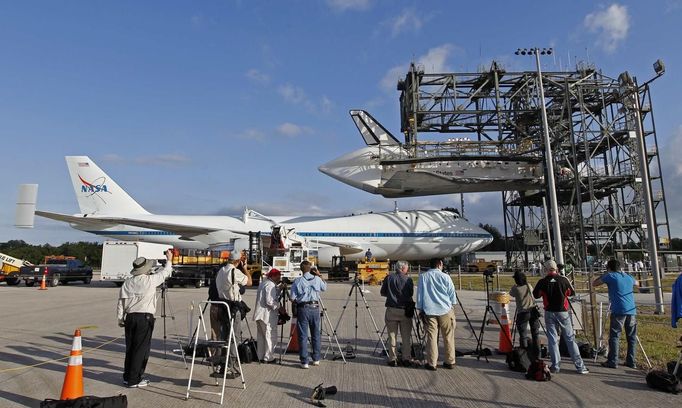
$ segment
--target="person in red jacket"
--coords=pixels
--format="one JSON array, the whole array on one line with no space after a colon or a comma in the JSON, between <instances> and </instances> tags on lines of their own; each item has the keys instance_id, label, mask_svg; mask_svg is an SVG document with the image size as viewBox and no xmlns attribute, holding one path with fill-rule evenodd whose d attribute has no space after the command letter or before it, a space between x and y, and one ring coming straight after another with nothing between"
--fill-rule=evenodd
<instances>
[{"instance_id":1,"label":"person in red jacket","mask_svg":"<svg viewBox=\"0 0 682 408\"><path fill-rule=\"evenodd\" d=\"M533 291L533 295L536 299L542 297L545 311L544 315L548 342L548 347L552 364L550 368L552 373L559 373L561 359L559 348L558 328L566 344L578 374L588 374L589 372L582 359L577 345L570 315L568 311L570 306L568 297L575 294L574 290L567 278L558 274L558 268L555 260L547 260L544 265L546 276L539 281Z\"/></svg>"}]
</instances>

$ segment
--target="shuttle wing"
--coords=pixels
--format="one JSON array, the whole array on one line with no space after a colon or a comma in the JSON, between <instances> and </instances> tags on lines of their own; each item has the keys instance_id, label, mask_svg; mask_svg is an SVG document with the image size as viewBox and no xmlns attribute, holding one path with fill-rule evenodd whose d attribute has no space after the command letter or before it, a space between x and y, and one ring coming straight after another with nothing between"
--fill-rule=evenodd
<instances>
[{"instance_id":1,"label":"shuttle wing","mask_svg":"<svg viewBox=\"0 0 682 408\"><path fill-rule=\"evenodd\" d=\"M341 255L347 255L354 254L364 251L364 247L357 243L342 243L330 241L318 240L314 240L316 243L329 246L338 247Z\"/></svg>"}]
</instances>

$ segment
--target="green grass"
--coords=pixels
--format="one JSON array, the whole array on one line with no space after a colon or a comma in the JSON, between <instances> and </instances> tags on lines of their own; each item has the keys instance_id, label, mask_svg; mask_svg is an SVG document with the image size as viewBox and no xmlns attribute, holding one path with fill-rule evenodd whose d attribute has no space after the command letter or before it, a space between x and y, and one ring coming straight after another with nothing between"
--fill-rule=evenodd
<instances>
[{"instance_id":1,"label":"green grass","mask_svg":"<svg viewBox=\"0 0 682 408\"><path fill-rule=\"evenodd\" d=\"M682 329L673 329L670 324L670 311L668 306L665 315L655 315L653 306L638 306L638 335L645 351L654 367L665 369L667 361L678 360L680 349L675 346L682 335ZM481 291L485 289L485 283L482 274L463 274L459 275L455 273L452 277L456 289ZM508 291L514 284L512 276L507 274L502 274L494 276L490 287L491 291ZM576 281L576 292L588 293L588 281L586 276L578 275ZM662 282L663 292L670 292L673 283L677 277L677 274L665 276ZM636 356L637 365L643 369L649 369L644 356L638 345ZM578 337L593 343L589 318L586 322L586 333L581 333ZM624 333L621 336L619 351L622 360L624 360L627 346ZM606 345L608 341L609 318L605 316L603 341ZM529 276L528 280L531 285L535 285L540 278L539 276ZM606 293L608 288L605 285L595 288L597 293ZM648 286L654 286L649 280ZM600 357L600 362L606 359Z\"/></svg>"}]
</instances>

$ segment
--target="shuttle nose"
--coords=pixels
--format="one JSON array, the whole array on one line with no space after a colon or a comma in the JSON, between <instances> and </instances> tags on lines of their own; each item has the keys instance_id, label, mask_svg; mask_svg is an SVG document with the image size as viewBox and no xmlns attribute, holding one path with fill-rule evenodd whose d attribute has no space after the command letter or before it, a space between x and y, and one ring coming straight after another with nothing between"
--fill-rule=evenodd
<instances>
[{"instance_id":1,"label":"shuttle nose","mask_svg":"<svg viewBox=\"0 0 682 408\"><path fill-rule=\"evenodd\" d=\"M381 168L378 162L378 155L373 153L376 148L368 147L350 153L328 162L318 167L319 171L331 177L344 183L363 190L376 194L381 180Z\"/></svg>"}]
</instances>

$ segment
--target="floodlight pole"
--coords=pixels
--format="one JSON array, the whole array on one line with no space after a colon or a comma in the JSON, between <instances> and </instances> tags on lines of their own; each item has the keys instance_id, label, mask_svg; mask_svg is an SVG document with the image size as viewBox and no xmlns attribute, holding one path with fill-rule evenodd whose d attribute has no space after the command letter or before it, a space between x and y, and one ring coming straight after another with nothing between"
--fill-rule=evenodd
<instances>
[{"instance_id":1,"label":"floodlight pole","mask_svg":"<svg viewBox=\"0 0 682 408\"><path fill-rule=\"evenodd\" d=\"M551 210L554 251L555 259L558 264L564 264L563 249L561 231L559 221L559 214L554 171L553 157L545 102L544 91L540 61L540 48L532 48L531 51L535 54L537 72L541 115L543 126L543 131L545 150L545 162L547 178L547 185Z\"/></svg>"},{"instance_id":2,"label":"floodlight pole","mask_svg":"<svg viewBox=\"0 0 682 408\"><path fill-rule=\"evenodd\" d=\"M623 98L624 107L632 115L634 123L634 130L640 162L642 193L646 219L646 233L651 269L654 285L654 292L656 305L655 310L655 314L663 314L664 310L658 254L658 236L653 207L651 190L645 137L642 126L642 121L640 113L639 89L635 81L631 79L629 75L625 75L621 74L620 81L626 92Z\"/></svg>"}]
</instances>

